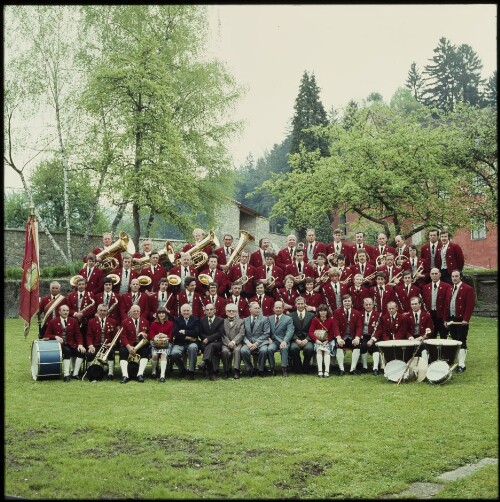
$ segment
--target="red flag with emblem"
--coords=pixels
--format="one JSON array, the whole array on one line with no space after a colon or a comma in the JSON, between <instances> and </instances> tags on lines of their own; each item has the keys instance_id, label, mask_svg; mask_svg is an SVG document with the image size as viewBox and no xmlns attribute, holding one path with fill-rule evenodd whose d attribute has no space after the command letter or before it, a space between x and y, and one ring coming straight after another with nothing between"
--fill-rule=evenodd
<instances>
[{"instance_id":1,"label":"red flag with emblem","mask_svg":"<svg viewBox=\"0 0 500 502\"><path fill-rule=\"evenodd\" d=\"M19 316L25 320L24 336L28 336L32 317L39 311L39 270L38 247L38 229L34 214L30 215L26 227L23 266L23 275L21 284Z\"/></svg>"}]
</instances>

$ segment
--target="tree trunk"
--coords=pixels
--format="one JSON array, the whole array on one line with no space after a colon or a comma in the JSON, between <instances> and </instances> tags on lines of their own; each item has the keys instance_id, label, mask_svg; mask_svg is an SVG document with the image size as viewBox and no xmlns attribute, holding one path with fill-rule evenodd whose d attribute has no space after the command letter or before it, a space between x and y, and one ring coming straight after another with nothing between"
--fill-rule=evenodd
<instances>
[{"instance_id":1,"label":"tree trunk","mask_svg":"<svg viewBox=\"0 0 500 502\"><path fill-rule=\"evenodd\" d=\"M150 236L150 231L155 218L155 213L153 208L151 208L150 214L148 219L144 235L147 238L151 237Z\"/></svg>"},{"instance_id":2,"label":"tree trunk","mask_svg":"<svg viewBox=\"0 0 500 502\"><path fill-rule=\"evenodd\" d=\"M114 237L115 237L117 228L123 217L128 202L124 201L122 201L119 206L119 208L111 226L111 232Z\"/></svg>"}]
</instances>

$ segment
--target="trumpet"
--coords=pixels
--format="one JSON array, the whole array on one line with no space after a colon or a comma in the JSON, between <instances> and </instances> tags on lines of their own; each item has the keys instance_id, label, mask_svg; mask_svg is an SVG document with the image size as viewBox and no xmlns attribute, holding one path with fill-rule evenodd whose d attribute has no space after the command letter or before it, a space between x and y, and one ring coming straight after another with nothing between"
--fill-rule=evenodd
<instances>
[{"instance_id":1,"label":"trumpet","mask_svg":"<svg viewBox=\"0 0 500 502\"><path fill-rule=\"evenodd\" d=\"M376 266L379 267L383 266L385 264L386 254L380 254L376 259Z\"/></svg>"},{"instance_id":2,"label":"trumpet","mask_svg":"<svg viewBox=\"0 0 500 502\"><path fill-rule=\"evenodd\" d=\"M266 281L264 284L265 290L269 290L273 288L275 284L276 280L276 278L272 276L270 276Z\"/></svg>"},{"instance_id":3,"label":"trumpet","mask_svg":"<svg viewBox=\"0 0 500 502\"><path fill-rule=\"evenodd\" d=\"M318 285L322 283L327 282L328 278L328 269L325 269L323 272L319 277L315 279L315 283Z\"/></svg>"},{"instance_id":4,"label":"trumpet","mask_svg":"<svg viewBox=\"0 0 500 502\"><path fill-rule=\"evenodd\" d=\"M334 252L336 253L329 253L331 254L327 255L327 259L328 263L332 266L337 266L338 260L338 253Z\"/></svg>"},{"instance_id":5,"label":"trumpet","mask_svg":"<svg viewBox=\"0 0 500 502\"><path fill-rule=\"evenodd\" d=\"M363 282L368 282L372 281L375 277L378 271L376 269L376 271L366 277L363 278Z\"/></svg>"},{"instance_id":6,"label":"trumpet","mask_svg":"<svg viewBox=\"0 0 500 502\"><path fill-rule=\"evenodd\" d=\"M302 273L293 278L295 283L299 283L304 281L306 277L304 273Z\"/></svg>"},{"instance_id":7,"label":"trumpet","mask_svg":"<svg viewBox=\"0 0 500 502\"><path fill-rule=\"evenodd\" d=\"M244 275L246 276L242 276L239 280L238 278L234 283L238 283L243 286L244 285L251 279L253 278L253 276L247 277L249 276Z\"/></svg>"},{"instance_id":8,"label":"trumpet","mask_svg":"<svg viewBox=\"0 0 500 502\"><path fill-rule=\"evenodd\" d=\"M403 274L403 270L402 270L395 275L392 278L388 283L387 285L394 286L396 286L400 282L402 274Z\"/></svg>"},{"instance_id":9,"label":"trumpet","mask_svg":"<svg viewBox=\"0 0 500 502\"><path fill-rule=\"evenodd\" d=\"M415 283L418 279L417 275L418 276L421 272L423 272L424 265L421 263L417 268L414 275L412 277L412 282Z\"/></svg>"},{"instance_id":10,"label":"trumpet","mask_svg":"<svg viewBox=\"0 0 500 502\"><path fill-rule=\"evenodd\" d=\"M340 284L345 285L349 283L351 279L352 275L351 273L347 278L342 281L340 281ZM367 278L366 278L365 280L372 280ZM371 277L370 275L369 277Z\"/></svg>"}]
</instances>

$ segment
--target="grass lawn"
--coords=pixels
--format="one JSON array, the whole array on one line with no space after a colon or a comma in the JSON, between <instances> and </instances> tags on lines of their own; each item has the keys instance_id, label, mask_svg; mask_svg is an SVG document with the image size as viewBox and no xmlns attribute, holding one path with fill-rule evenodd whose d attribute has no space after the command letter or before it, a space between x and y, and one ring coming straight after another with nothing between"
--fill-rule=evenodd
<instances>
[{"instance_id":1,"label":"grass lawn","mask_svg":"<svg viewBox=\"0 0 500 502\"><path fill-rule=\"evenodd\" d=\"M22 338L22 320L5 320L5 494L34 499L129 498L378 498L403 491L413 482L437 482L437 475L487 457L498 457L498 321L474 317L471 322L466 372L454 375L445 385L412 382L399 385L369 374L321 379L313 375L295 375L210 382L207 378L188 381L174 377L162 385L148 378L145 383L92 382L33 381L30 369L31 340L35 337L35 322L27 341ZM488 466L467 478L448 483L438 498L498 498L498 466ZM121 375L118 364L114 375Z\"/></svg>"}]
</instances>

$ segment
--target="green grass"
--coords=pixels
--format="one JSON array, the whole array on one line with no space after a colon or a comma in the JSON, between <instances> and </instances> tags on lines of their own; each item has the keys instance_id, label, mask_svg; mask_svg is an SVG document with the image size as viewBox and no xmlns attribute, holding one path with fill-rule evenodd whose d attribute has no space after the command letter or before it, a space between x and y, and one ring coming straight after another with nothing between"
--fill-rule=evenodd
<instances>
[{"instance_id":1,"label":"green grass","mask_svg":"<svg viewBox=\"0 0 500 502\"><path fill-rule=\"evenodd\" d=\"M24 342L21 320L5 320L5 494L35 499L50 498L376 498L403 491L413 482L437 482L437 475L486 457L498 457L498 427L497 320L472 318L466 371L440 386L414 382L398 385L370 374L353 377L318 379L315 375L211 381L199 378L193 382L174 378L162 384L146 379L146 383L92 382L32 381L30 370L30 351L35 329ZM488 466L467 478L446 484L439 498L498 498L497 466Z\"/></svg>"}]
</instances>

